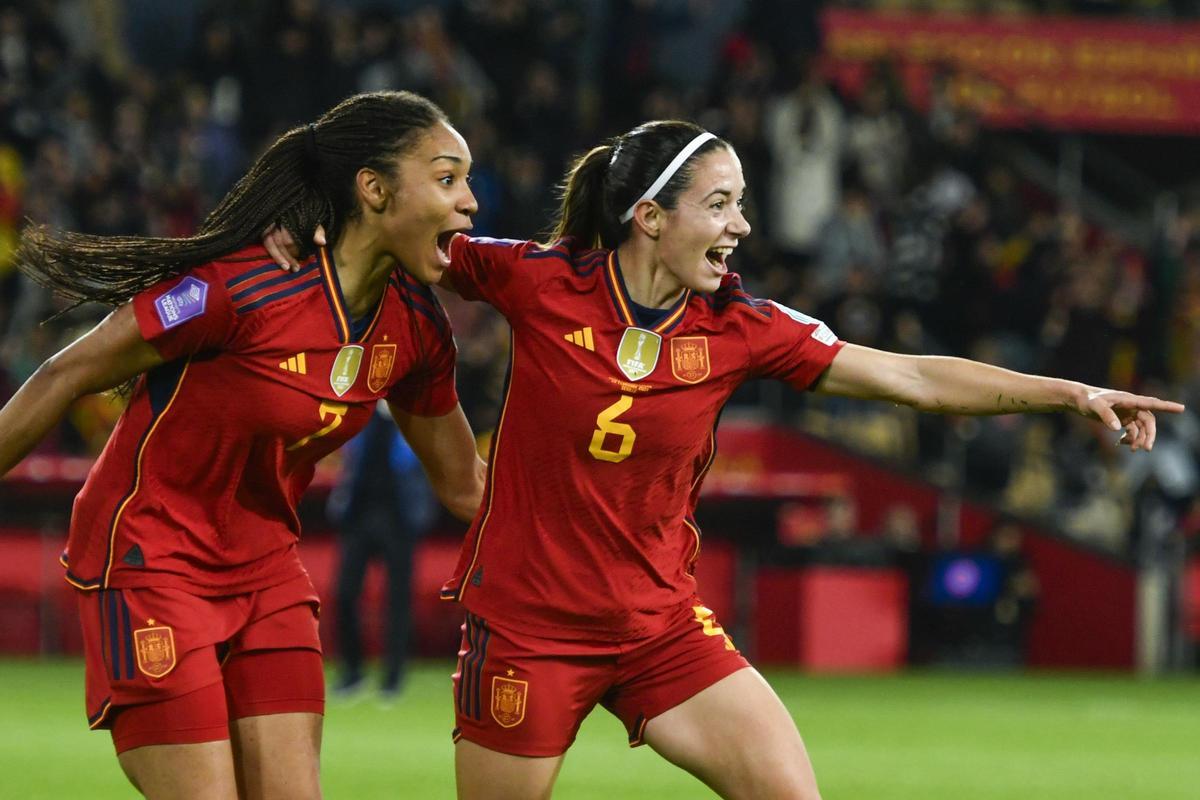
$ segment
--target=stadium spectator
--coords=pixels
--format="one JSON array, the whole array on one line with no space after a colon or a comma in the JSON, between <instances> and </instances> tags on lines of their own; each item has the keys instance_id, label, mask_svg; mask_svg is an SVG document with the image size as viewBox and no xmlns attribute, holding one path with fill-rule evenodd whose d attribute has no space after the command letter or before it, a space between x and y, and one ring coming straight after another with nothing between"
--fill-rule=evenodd
<instances>
[{"instance_id":1,"label":"stadium spectator","mask_svg":"<svg viewBox=\"0 0 1200 800\"><path fill-rule=\"evenodd\" d=\"M747 215L758 232L737 251L748 287L798 307L818 308L829 299L815 294L770 224L770 177L780 167L767 145L768 105L785 80L791 53L819 51L818 4L773 0L745 0L741 14L718 9L717 69L703 91L682 95L662 79L654 55L672 30L663 21L689 4L676 0L582 3L571 1L394 0L378 4L335 0L259 3L11 3L0 12L0 136L14 157L0 160L0 182L14 230L25 216L92 232L122 226L125 234L190 235L240 171L283 128L308 117L284 118L269 84L275 65L256 73L286 31L310 31L314 18L331 44L319 81L299 93L321 108L362 86L405 89L399 38L421 6L442 47L482 68L448 71L436 89L447 107L471 107L460 127L478 151L479 232L530 235L540 212L528 211L524 220L502 220L503 197L540 195L543 210L564 153L662 112L647 110L646 98L724 134L740 152L749 185ZM949 68L935 72L928 107L904 96L883 66L870 79L886 87L883 118L874 111L876 98L834 88L818 70L812 81L848 118L839 160L865 167L859 136L876 141L882 130L902 174L894 198L869 177L884 161L862 169L885 249L884 281L877 299L885 321L879 345L891 349L969 355L977 336L1004 329L1004 346L1023 370L1049 370L1061 322L1074 314L1063 290L1076 261L1093 259L1095 228L1060 210L1070 202L1035 185L970 117ZM1187 202L1162 244L1149 250L1146 270L1129 269L1120 281L1124 320L1112 383L1129 389L1149 377L1165 379L1176 395L1196 376L1196 260L1194 203ZM0 361L17 352L37 321L61 309L43 291L5 269L4 222L0 221ZM926 418L917 447L895 448L891 437L861 437L848 444L929 479L937 476L949 420ZM942 177L968 176L974 199L954 218L935 215L929 183L943 142L965 152ZM554 100L539 101L535 120L550 120L556 135L527 138L531 125L513 115L517 98L548 95L539 64L551 64L559 83ZM795 400L751 390L731 401L783 424L794 422ZM89 138L72 133L82 170L66 157L66 133L82 124L73 91L90 99ZM1029 505L1046 524L1062 527L1071 497ZM99 309L86 306L51 324L57 331L98 321ZM1071 4L1010 1L1004 7L1067 9ZM1057 426L1048 445L1070 447L1068 428ZM1145 3L1104 4L1142 14ZM1176 15L1195 14L1194 1L1176 5ZM967 339L953 339L969 309ZM1032 421L1021 419L1014 434L1022 440ZM218 149L194 147L219 133ZM951 197L965 185L955 179L944 184ZM904 121L904 136L893 138L896 116ZM62 448L91 436L62 436ZM500 87L480 88L478 72ZM504 361L504 346L495 346L490 358ZM501 380L480 395L499 396ZM511 143L522 143L520 157L510 158ZM1123 549L1127 525L1115 533ZM98 186L112 193L96 203Z\"/></svg>"},{"instance_id":2,"label":"stadium spectator","mask_svg":"<svg viewBox=\"0 0 1200 800\"><path fill-rule=\"evenodd\" d=\"M77 595L84 635L88 726L110 729L120 763L135 788L150 797L316 797L324 686L317 625L317 596L298 558L296 502L313 477L313 465L364 426L382 397L426 468L440 500L463 519L474 515L482 490L480 463L454 388L454 349L448 322L427 286L442 276L449 236L468 227L476 203L465 181L470 152L436 105L415 95L395 92L352 96L309 125L289 130L265 152L191 238L173 239L28 231L16 258L21 269L74 302L94 300L118 306L100 325L42 364L0 411L0 475L9 470L67 413L73 399L133 381L128 407L76 500L63 564ZM298 274L282 276L255 240L276 219L298 227L323 223L331 229L332 248L321 248Z\"/></svg>"}]
</instances>

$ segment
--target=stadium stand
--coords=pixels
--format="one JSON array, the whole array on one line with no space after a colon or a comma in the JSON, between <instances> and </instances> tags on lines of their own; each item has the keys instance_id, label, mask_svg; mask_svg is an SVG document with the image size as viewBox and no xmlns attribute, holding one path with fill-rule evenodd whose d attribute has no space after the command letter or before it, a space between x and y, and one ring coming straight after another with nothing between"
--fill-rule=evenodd
<instances>
[{"instance_id":1,"label":"stadium stand","mask_svg":"<svg viewBox=\"0 0 1200 800\"><path fill-rule=\"evenodd\" d=\"M736 257L749 289L820 317L845 339L886 349L965 355L1013 367L1195 402L1200 396L1200 203L1195 202L1196 176L1168 171L1122 184L1148 187L1137 214L1106 214L1106 184L1070 159L1106 164L1094 142L1057 134L1046 116L1030 109L1019 123L993 126L963 87L980 86L976 67L944 65L926 69L919 92L912 91L913 64L892 56L858 65L847 78L829 47L830 11L869 15L874 12L991 13L1011 22L1039 12L1183 18L1199 10L1192 0L1109 2L1082 0L898 0L813 4L766 0L708 2L527 0L188 2L41 0L0 10L0 396L7 397L47 357L103 312L83 307L42 326L62 306L12 269L11 255L25 220L91 232L187 235L255 153L277 133L355 91L392 87L423 91L447 109L474 149L479 234L531 237L547 227L554 182L579 147L648 117L689 117L728 137L743 155L755 235ZM766 384L737 396L729 415L815 436L796 445L850 475L863 533L881 530L884 508L871 503L872 487L903 484L925 547L977 544L999 511L1016 515L1029 527L1025 554L1041 573L1043 589L1029 643L1033 663L1132 666L1134 569L1148 565L1182 574L1186 520L1200 515L1200 423L1193 414L1160 423L1159 443L1151 455L1118 459L1108 438L1075 419L921 418L905 409L794 397ZM0 537L8 565L0 576L6 617L0 649L71 650L71 635L58 631L59 590L46 588L47 533L22 526L61 523L70 489L47 492L37 474L21 473L0 486ZM483 309L448 300L460 345L462 399L477 431L493 425L507 344L502 321ZM85 400L39 451L53 465L97 453L121 408L113 399ZM1104 596L1113 604L1110 632L1097 631L1093 650L1065 652L1053 632L1085 619L1085 601ZM740 571L725 543L705 551L732 606ZM311 507L305 556L319 585L332 562ZM452 651L433 631L445 623L445 611L421 604L417 617L426 650ZM417 569L441 579L445 539L431 542ZM1048 578L1068 568L1086 590L1057 593ZM1164 160L1179 137L1161 136ZM736 473L737 445L724 461Z\"/></svg>"}]
</instances>

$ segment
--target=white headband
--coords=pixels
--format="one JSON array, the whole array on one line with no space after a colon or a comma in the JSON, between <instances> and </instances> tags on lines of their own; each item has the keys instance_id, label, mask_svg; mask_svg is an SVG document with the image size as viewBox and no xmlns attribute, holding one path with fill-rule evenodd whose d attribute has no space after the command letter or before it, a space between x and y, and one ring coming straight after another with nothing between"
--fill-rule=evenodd
<instances>
[{"instance_id":1,"label":"white headband","mask_svg":"<svg viewBox=\"0 0 1200 800\"><path fill-rule=\"evenodd\" d=\"M706 131L698 135L681 150L651 185L619 218L621 223L625 223L631 220L634 215L636 206L641 202L654 199L680 168L695 151L709 140L717 137L711 133Z\"/></svg>"}]
</instances>

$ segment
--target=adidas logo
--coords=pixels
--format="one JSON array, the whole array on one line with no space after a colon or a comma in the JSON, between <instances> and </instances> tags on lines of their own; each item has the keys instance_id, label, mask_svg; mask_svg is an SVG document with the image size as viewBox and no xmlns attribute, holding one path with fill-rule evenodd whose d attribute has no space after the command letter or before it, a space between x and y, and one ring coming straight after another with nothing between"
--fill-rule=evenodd
<instances>
[{"instance_id":1,"label":"adidas logo","mask_svg":"<svg viewBox=\"0 0 1200 800\"><path fill-rule=\"evenodd\" d=\"M285 361L279 363L279 368L289 372L297 373L303 375L307 374L306 360L305 353L302 352L294 356L290 357Z\"/></svg>"},{"instance_id":2,"label":"adidas logo","mask_svg":"<svg viewBox=\"0 0 1200 800\"><path fill-rule=\"evenodd\" d=\"M591 327L587 327L564 335L564 339L577 345L585 348L589 351L595 351L592 329Z\"/></svg>"},{"instance_id":3,"label":"adidas logo","mask_svg":"<svg viewBox=\"0 0 1200 800\"><path fill-rule=\"evenodd\" d=\"M145 562L143 554L138 544L133 544L121 559L127 565L140 568L145 566Z\"/></svg>"}]
</instances>

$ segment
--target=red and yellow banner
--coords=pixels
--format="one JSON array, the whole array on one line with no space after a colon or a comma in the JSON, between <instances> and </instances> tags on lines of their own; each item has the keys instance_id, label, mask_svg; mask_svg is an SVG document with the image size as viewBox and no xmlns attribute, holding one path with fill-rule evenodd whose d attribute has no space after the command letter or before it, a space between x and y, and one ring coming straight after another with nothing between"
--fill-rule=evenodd
<instances>
[{"instance_id":1,"label":"red and yellow banner","mask_svg":"<svg viewBox=\"0 0 1200 800\"><path fill-rule=\"evenodd\" d=\"M856 93L875 61L893 59L916 106L928 104L930 79L936 70L944 68L952 75L950 89L957 99L979 110L989 124L1006 127L1033 127L1139 133L1200 133L1200 23L1173 22L1157 24L1050 17L1001 18L912 15L830 9L823 14L825 53L834 80L846 91Z\"/></svg>"}]
</instances>

